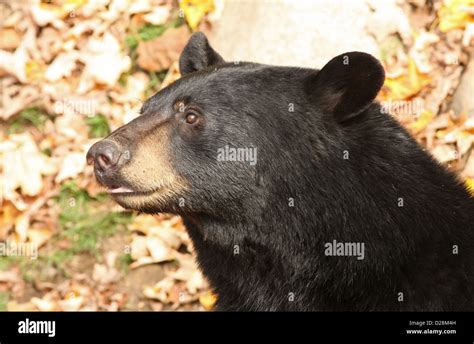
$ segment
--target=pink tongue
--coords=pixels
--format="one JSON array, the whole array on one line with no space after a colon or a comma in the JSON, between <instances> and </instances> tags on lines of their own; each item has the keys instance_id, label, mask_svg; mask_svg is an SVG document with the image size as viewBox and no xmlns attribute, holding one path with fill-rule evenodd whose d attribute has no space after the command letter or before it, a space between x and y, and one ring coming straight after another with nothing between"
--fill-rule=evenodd
<instances>
[{"instance_id":1,"label":"pink tongue","mask_svg":"<svg viewBox=\"0 0 474 344\"><path fill-rule=\"evenodd\" d=\"M117 187L119 188L109 189L107 190L109 194L110 193L129 193L134 191L125 187Z\"/></svg>"}]
</instances>

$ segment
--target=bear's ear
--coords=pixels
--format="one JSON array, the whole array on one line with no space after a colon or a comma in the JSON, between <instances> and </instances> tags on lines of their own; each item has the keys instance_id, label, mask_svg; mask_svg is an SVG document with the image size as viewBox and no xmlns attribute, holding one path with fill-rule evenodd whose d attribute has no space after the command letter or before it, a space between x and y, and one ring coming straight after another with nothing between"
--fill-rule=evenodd
<instances>
[{"instance_id":1,"label":"bear's ear","mask_svg":"<svg viewBox=\"0 0 474 344\"><path fill-rule=\"evenodd\" d=\"M205 35L200 32L196 32L191 37L182 52L179 61L179 66L181 75L185 75L200 70L209 66L225 62L223 58L211 47Z\"/></svg>"},{"instance_id":2,"label":"bear's ear","mask_svg":"<svg viewBox=\"0 0 474 344\"><path fill-rule=\"evenodd\" d=\"M374 100L384 82L385 75L383 67L377 59L367 53L357 52L350 52L340 55L334 58L325 65L320 71L309 77L306 83L305 88L312 102L316 104L321 111L325 114L332 115L340 123L356 116L368 107Z\"/></svg>"}]
</instances>

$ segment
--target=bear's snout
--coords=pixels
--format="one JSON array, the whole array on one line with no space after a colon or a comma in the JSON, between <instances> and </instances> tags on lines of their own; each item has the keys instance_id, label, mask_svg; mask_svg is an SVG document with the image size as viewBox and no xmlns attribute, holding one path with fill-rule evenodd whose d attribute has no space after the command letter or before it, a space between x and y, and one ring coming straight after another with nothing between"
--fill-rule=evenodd
<instances>
[{"instance_id":1,"label":"bear's snout","mask_svg":"<svg viewBox=\"0 0 474 344\"><path fill-rule=\"evenodd\" d=\"M108 170L119 168L121 163L122 165L125 159L121 159L122 152L118 146L114 142L107 140L103 140L94 144L89 150L87 154L87 164L93 164L95 169L104 173L107 173Z\"/></svg>"}]
</instances>

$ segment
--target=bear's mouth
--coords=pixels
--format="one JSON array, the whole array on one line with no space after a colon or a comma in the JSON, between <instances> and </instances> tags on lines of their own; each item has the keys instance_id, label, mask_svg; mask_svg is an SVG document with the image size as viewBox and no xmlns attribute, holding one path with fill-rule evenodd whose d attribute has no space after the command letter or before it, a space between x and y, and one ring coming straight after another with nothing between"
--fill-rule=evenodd
<instances>
[{"instance_id":1,"label":"bear's mouth","mask_svg":"<svg viewBox=\"0 0 474 344\"><path fill-rule=\"evenodd\" d=\"M108 193L112 196L113 200L125 209L136 210L142 212L155 214L155 213L164 211L171 212L172 206L171 208L173 194L172 189L164 185L147 191L138 191L133 189L128 186L108 187Z\"/></svg>"},{"instance_id":2,"label":"bear's mouth","mask_svg":"<svg viewBox=\"0 0 474 344\"><path fill-rule=\"evenodd\" d=\"M115 196L148 196L160 191L161 187L150 190L144 191L138 190L134 190L131 188L127 186L106 186L107 190L107 193L114 197Z\"/></svg>"},{"instance_id":3,"label":"bear's mouth","mask_svg":"<svg viewBox=\"0 0 474 344\"><path fill-rule=\"evenodd\" d=\"M116 187L107 187L107 192L110 194L123 194L134 193L135 191L127 187L122 186L118 186Z\"/></svg>"}]
</instances>

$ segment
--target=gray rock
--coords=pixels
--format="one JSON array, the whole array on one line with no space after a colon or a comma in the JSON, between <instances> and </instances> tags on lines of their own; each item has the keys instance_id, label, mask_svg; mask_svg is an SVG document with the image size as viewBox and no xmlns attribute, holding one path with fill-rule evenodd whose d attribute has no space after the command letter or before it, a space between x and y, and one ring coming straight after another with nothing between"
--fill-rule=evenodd
<instances>
[{"instance_id":1,"label":"gray rock","mask_svg":"<svg viewBox=\"0 0 474 344\"><path fill-rule=\"evenodd\" d=\"M251 61L269 64L301 66L316 68L320 68L333 57L342 53L355 50L368 52L375 56L379 56L379 50L375 39L365 30L372 12L365 0L320 0L316 1L300 0L296 1L290 0L255 1L238 0L226 2L221 17L213 28L210 38L210 42L225 59L236 61Z\"/></svg>"}]
</instances>

